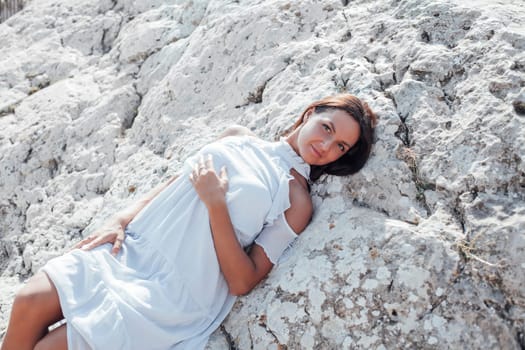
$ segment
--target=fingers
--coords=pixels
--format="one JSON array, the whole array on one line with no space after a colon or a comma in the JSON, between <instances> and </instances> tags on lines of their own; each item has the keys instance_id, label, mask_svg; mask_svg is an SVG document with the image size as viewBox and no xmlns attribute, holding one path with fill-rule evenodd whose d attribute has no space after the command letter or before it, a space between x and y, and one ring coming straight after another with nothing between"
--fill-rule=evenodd
<instances>
[{"instance_id":1,"label":"fingers","mask_svg":"<svg viewBox=\"0 0 525 350\"><path fill-rule=\"evenodd\" d=\"M76 248L84 250L90 250L96 247L106 243L112 243L114 239L115 235L117 235L117 239L120 238L120 242L119 249L123 240L123 234L118 233L118 234L111 234L99 236L96 232L81 241L74 246L73 249L77 249Z\"/></svg>"},{"instance_id":2,"label":"fingers","mask_svg":"<svg viewBox=\"0 0 525 350\"><path fill-rule=\"evenodd\" d=\"M213 161L213 159L211 154L207 154L205 158L204 155L201 154L199 158L198 167L198 168L200 171L209 170L214 170Z\"/></svg>"},{"instance_id":3,"label":"fingers","mask_svg":"<svg viewBox=\"0 0 525 350\"><path fill-rule=\"evenodd\" d=\"M220 174L220 179L222 183L222 185L224 189L224 191L227 191L228 189L228 177L227 173L226 168L224 165L221 169Z\"/></svg>"},{"instance_id":4,"label":"fingers","mask_svg":"<svg viewBox=\"0 0 525 350\"><path fill-rule=\"evenodd\" d=\"M97 236L95 235L91 235L83 239L76 244L74 245L72 249L79 249L88 244L97 238Z\"/></svg>"},{"instance_id":5,"label":"fingers","mask_svg":"<svg viewBox=\"0 0 525 350\"><path fill-rule=\"evenodd\" d=\"M206 160L204 164L208 169L214 169L213 163L213 159L211 154L208 154Z\"/></svg>"},{"instance_id":6,"label":"fingers","mask_svg":"<svg viewBox=\"0 0 525 350\"><path fill-rule=\"evenodd\" d=\"M120 250L125 237L122 237L118 236L115 241L112 248L111 253L114 256L116 256Z\"/></svg>"},{"instance_id":7,"label":"fingers","mask_svg":"<svg viewBox=\"0 0 525 350\"><path fill-rule=\"evenodd\" d=\"M226 170L226 166L224 166L221 168L220 175L221 180L226 181L228 181L227 171Z\"/></svg>"},{"instance_id":8,"label":"fingers","mask_svg":"<svg viewBox=\"0 0 525 350\"><path fill-rule=\"evenodd\" d=\"M215 171L215 167L211 153L205 156L201 155L200 154L199 161L194 164L192 172L189 175L189 180L197 190L200 196L205 194L207 192L213 192L214 190L218 190L222 192L226 192L228 187L228 177L226 167L222 166L220 170Z\"/></svg>"},{"instance_id":9,"label":"fingers","mask_svg":"<svg viewBox=\"0 0 525 350\"><path fill-rule=\"evenodd\" d=\"M213 158L211 154L207 154L205 158L203 154L201 154L198 161L193 165L191 174L189 176L190 181L193 183L197 180L199 176L204 174L209 171L214 171L214 169Z\"/></svg>"},{"instance_id":10,"label":"fingers","mask_svg":"<svg viewBox=\"0 0 525 350\"><path fill-rule=\"evenodd\" d=\"M106 236L99 236L97 237L81 247L82 250L90 250L100 245L111 241L111 238Z\"/></svg>"},{"instance_id":11,"label":"fingers","mask_svg":"<svg viewBox=\"0 0 525 350\"><path fill-rule=\"evenodd\" d=\"M198 166L197 168L199 172L199 174L207 170L207 164L205 160L203 155L201 154L199 157Z\"/></svg>"},{"instance_id":12,"label":"fingers","mask_svg":"<svg viewBox=\"0 0 525 350\"><path fill-rule=\"evenodd\" d=\"M189 178L191 183L194 184L198 176L199 171L198 169L198 165L194 163L192 172L189 174Z\"/></svg>"}]
</instances>

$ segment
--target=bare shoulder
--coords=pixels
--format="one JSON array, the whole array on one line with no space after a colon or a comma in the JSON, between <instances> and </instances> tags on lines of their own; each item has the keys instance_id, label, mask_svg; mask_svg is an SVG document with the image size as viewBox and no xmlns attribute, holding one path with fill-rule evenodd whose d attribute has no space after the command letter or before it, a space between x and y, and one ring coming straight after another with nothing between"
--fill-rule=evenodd
<instances>
[{"instance_id":1,"label":"bare shoulder","mask_svg":"<svg viewBox=\"0 0 525 350\"><path fill-rule=\"evenodd\" d=\"M313 213L313 204L309 193L305 186L295 179L290 182L289 196L290 200L290 208L285 213L286 220L292 229L298 234L299 234L306 228L310 221Z\"/></svg>"},{"instance_id":2,"label":"bare shoulder","mask_svg":"<svg viewBox=\"0 0 525 350\"><path fill-rule=\"evenodd\" d=\"M243 136L245 135L257 137L258 136L249 129L249 128L239 125L232 125L227 128L220 134L218 138L223 138L229 136Z\"/></svg>"}]
</instances>

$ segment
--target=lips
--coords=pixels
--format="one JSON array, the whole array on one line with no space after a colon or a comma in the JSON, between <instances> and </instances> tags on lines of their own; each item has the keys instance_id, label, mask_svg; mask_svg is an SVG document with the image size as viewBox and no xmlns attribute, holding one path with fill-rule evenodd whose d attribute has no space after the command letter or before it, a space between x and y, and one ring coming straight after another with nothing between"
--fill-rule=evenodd
<instances>
[{"instance_id":1,"label":"lips","mask_svg":"<svg viewBox=\"0 0 525 350\"><path fill-rule=\"evenodd\" d=\"M315 155L319 158L322 156L320 152L312 145L311 146L312 150Z\"/></svg>"}]
</instances>

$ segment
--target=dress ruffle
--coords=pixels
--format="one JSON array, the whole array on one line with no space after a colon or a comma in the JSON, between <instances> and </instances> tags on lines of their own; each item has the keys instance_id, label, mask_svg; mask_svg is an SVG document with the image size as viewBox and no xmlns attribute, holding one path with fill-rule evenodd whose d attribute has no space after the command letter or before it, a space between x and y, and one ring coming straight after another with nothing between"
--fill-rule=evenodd
<instances>
[{"instance_id":1,"label":"dress ruffle","mask_svg":"<svg viewBox=\"0 0 525 350\"><path fill-rule=\"evenodd\" d=\"M126 239L117 257L110 256L110 245L104 245L88 252L76 250L50 261L43 269L55 284L68 326L68 343L70 348L145 349L203 349L209 335L219 326L231 309L236 297L230 294L216 256L206 207L199 199L188 178L192 166L201 154L212 154L216 170L226 165L229 179L228 207L238 240L244 246L251 244L266 226L270 227L290 207L289 184L293 177L290 173L291 167L308 179L310 168L285 140L278 142L268 142L252 137L229 137L204 147L200 152L185 163L182 175L152 200L128 225ZM294 239L290 227L282 240L284 246ZM283 250L273 250L272 261L276 261Z\"/></svg>"},{"instance_id":2,"label":"dress ruffle","mask_svg":"<svg viewBox=\"0 0 525 350\"><path fill-rule=\"evenodd\" d=\"M281 160L285 162L289 168L293 168L297 171L306 179L308 179L310 174L310 165L305 162L293 149L289 143L282 137L278 144L277 148L283 151L279 153L282 157Z\"/></svg>"},{"instance_id":3,"label":"dress ruffle","mask_svg":"<svg viewBox=\"0 0 525 350\"><path fill-rule=\"evenodd\" d=\"M274 149L269 154L273 154L272 161L280 167L286 169L286 172L283 172L279 179L279 188L273 200L273 204L267 215L266 224L271 224L290 207L289 194L289 181L295 178L289 173L292 168L308 180L310 172L310 166L296 153L288 142L283 137L279 142L271 144L267 147L271 147Z\"/></svg>"}]
</instances>

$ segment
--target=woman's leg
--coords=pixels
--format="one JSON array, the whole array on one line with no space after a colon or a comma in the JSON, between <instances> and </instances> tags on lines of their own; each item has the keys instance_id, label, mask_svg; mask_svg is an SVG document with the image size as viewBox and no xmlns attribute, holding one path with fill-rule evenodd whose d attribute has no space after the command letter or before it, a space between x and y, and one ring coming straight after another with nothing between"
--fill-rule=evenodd
<instances>
[{"instance_id":1,"label":"woman's leg","mask_svg":"<svg viewBox=\"0 0 525 350\"><path fill-rule=\"evenodd\" d=\"M67 326L68 325L64 324L51 331L38 342L33 350L67 350Z\"/></svg>"},{"instance_id":2,"label":"woman's leg","mask_svg":"<svg viewBox=\"0 0 525 350\"><path fill-rule=\"evenodd\" d=\"M27 283L17 294L14 301L7 330L1 350L32 350L41 338L42 339L48 332L48 327L64 318L60 305L57 291L54 285L45 273L40 272L29 279Z\"/></svg>"}]
</instances>

